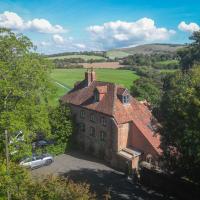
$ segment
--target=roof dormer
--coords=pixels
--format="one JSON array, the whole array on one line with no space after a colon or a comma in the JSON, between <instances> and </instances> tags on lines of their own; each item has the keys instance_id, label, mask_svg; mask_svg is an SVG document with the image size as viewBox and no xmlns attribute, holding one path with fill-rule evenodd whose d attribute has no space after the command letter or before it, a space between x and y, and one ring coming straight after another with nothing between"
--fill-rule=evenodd
<instances>
[{"instance_id":1,"label":"roof dormer","mask_svg":"<svg viewBox=\"0 0 200 200\"><path fill-rule=\"evenodd\" d=\"M94 91L94 98L95 102L98 102L102 100L104 96L107 92L107 86L97 86Z\"/></svg>"},{"instance_id":2,"label":"roof dormer","mask_svg":"<svg viewBox=\"0 0 200 200\"><path fill-rule=\"evenodd\" d=\"M130 95L127 89L125 88L120 87L118 88L117 89L117 95L120 100L123 104L128 104L130 99Z\"/></svg>"}]
</instances>

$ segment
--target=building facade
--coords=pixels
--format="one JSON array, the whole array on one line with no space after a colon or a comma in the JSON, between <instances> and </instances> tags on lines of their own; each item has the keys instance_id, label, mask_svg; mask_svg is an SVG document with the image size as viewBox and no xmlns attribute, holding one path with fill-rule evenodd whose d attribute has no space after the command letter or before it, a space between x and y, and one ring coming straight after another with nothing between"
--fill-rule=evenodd
<instances>
[{"instance_id":1,"label":"building facade","mask_svg":"<svg viewBox=\"0 0 200 200\"><path fill-rule=\"evenodd\" d=\"M158 159L159 155L162 153L160 147L160 137L156 130L156 123L147 105L138 101L130 95L127 89L113 83L97 81L95 72L93 70L85 72L85 80L75 84L73 89L61 98L61 103L69 105L72 113L77 123L78 129L75 135L78 146L85 151L103 159L108 162L111 166L123 169L128 161L132 167L137 169L139 161L145 160L146 161L155 163Z\"/></svg>"}]
</instances>

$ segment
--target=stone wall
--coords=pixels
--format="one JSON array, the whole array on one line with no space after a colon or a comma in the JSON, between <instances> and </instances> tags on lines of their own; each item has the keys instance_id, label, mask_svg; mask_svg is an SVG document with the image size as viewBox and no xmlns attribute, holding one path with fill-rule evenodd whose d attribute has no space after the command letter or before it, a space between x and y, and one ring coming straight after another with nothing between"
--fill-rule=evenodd
<instances>
[{"instance_id":1,"label":"stone wall","mask_svg":"<svg viewBox=\"0 0 200 200\"><path fill-rule=\"evenodd\" d=\"M84 151L94 155L103 159L111 161L113 152L114 152L115 146L116 136L115 131L117 130L114 123L112 118L109 116L93 111L80 107L71 105L70 107L73 115L75 118L78 127L82 123L86 124L85 125L85 131L81 131L79 127L76 134L76 139ZM94 127L95 129L95 137L92 137L90 133L90 127ZM105 132L106 136L104 141L101 140L101 136L100 135L101 131ZM103 116L106 121L106 125L105 126L101 123L101 119ZM92 114L93 114L95 119L94 122L91 121L90 116ZM81 111L85 111L85 117L81 117Z\"/></svg>"}]
</instances>

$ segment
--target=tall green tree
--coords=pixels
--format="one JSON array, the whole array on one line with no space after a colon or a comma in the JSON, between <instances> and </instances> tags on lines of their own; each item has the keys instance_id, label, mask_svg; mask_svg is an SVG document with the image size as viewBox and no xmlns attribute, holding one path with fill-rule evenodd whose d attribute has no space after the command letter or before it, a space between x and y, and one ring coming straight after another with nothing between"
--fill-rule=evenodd
<instances>
[{"instance_id":1,"label":"tall green tree","mask_svg":"<svg viewBox=\"0 0 200 200\"><path fill-rule=\"evenodd\" d=\"M193 41L193 42L186 47L178 51L178 54L180 58L180 63L183 71L187 71L191 68L192 68L194 64L198 64L200 61L200 31L196 31L188 38Z\"/></svg>"},{"instance_id":2,"label":"tall green tree","mask_svg":"<svg viewBox=\"0 0 200 200\"><path fill-rule=\"evenodd\" d=\"M146 100L150 103L151 103L153 107L158 105L158 104L160 100L161 94L161 90L154 80L150 78L144 77L139 78L141 79L136 80L131 88L131 94L135 97L136 97L140 100Z\"/></svg>"},{"instance_id":3,"label":"tall green tree","mask_svg":"<svg viewBox=\"0 0 200 200\"><path fill-rule=\"evenodd\" d=\"M51 128L51 135L57 143L62 144L64 145L65 151L69 146L69 139L74 130L75 125L69 108L67 105L60 104L56 107L54 107L50 108L49 113L49 120Z\"/></svg>"},{"instance_id":4,"label":"tall green tree","mask_svg":"<svg viewBox=\"0 0 200 200\"><path fill-rule=\"evenodd\" d=\"M25 141L29 140L31 134L34 138L34 134L39 130L48 133L50 129L48 119L48 114L46 105L50 87L49 80L49 73L52 66L50 62L42 56L36 53L35 52L35 48L30 40L25 36L20 34L16 34L7 29L0 28L0 138L0 154L4 153L4 144L1 142L4 141L4 131L7 130L10 138L12 137L15 132L20 130L24 133ZM28 143L25 142L17 144L18 150L18 155L25 152L29 153Z\"/></svg>"},{"instance_id":5,"label":"tall green tree","mask_svg":"<svg viewBox=\"0 0 200 200\"><path fill-rule=\"evenodd\" d=\"M163 126L161 130L162 140L162 146L165 158L167 162L167 165L171 171L172 170L176 171L179 175L186 176L195 181L200 182L200 115L200 68L197 66L191 70L187 73L178 72L174 75L170 75L165 79L164 88L164 94L161 101L160 108L160 120Z\"/></svg>"}]
</instances>

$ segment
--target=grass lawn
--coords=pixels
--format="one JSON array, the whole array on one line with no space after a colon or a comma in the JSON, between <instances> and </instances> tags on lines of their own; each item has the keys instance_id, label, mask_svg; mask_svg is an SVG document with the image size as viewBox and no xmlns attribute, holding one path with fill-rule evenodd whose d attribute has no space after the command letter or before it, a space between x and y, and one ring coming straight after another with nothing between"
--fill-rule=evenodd
<instances>
[{"instance_id":1,"label":"grass lawn","mask_svg":"<svg viewBox=\"0 0 200 200\"><path fill-rule=\"evenodd\" d=\"M128 56L132 54L130 54L122 51L113 50L111 50L106 53L108 57L112 59L117 58L123 58Z\"/></svg>"},{"instance_id":2,"label":"grass lawn","mask_svg":"<svg viewBox=\"0 0 200 200\"><path fill-rule=\"evenodd\" d=\"M105 60L105 58L101 56L91 55L66 55L64 56L60 56L50 57L47 59L63 59L68 58L66 59L75 58L81 58L87 61L88 60L92 59L99 60Z\"/></svg>"},{"instance_id":3,"label":"grass lawn","mask_svg":"<svg viewBox=\"0 0 200 200\"><path fill-rule=\"evenodd\" d=\"M83 80L86 69L56 69L52 72L51 76L53 83L54 81L55 88L56 88L54 93L51 97L50 100L50 104L52 105L56 105L58 101L59 97L60 97L66 93L71 88L73 88L74 83L77 81ZM127 70L107 69L95 69L97 80L111 82L122 85L127 88L130 89L132 82L139 78L138 77L133 71Z\"/></svg>"}]
</instances>

